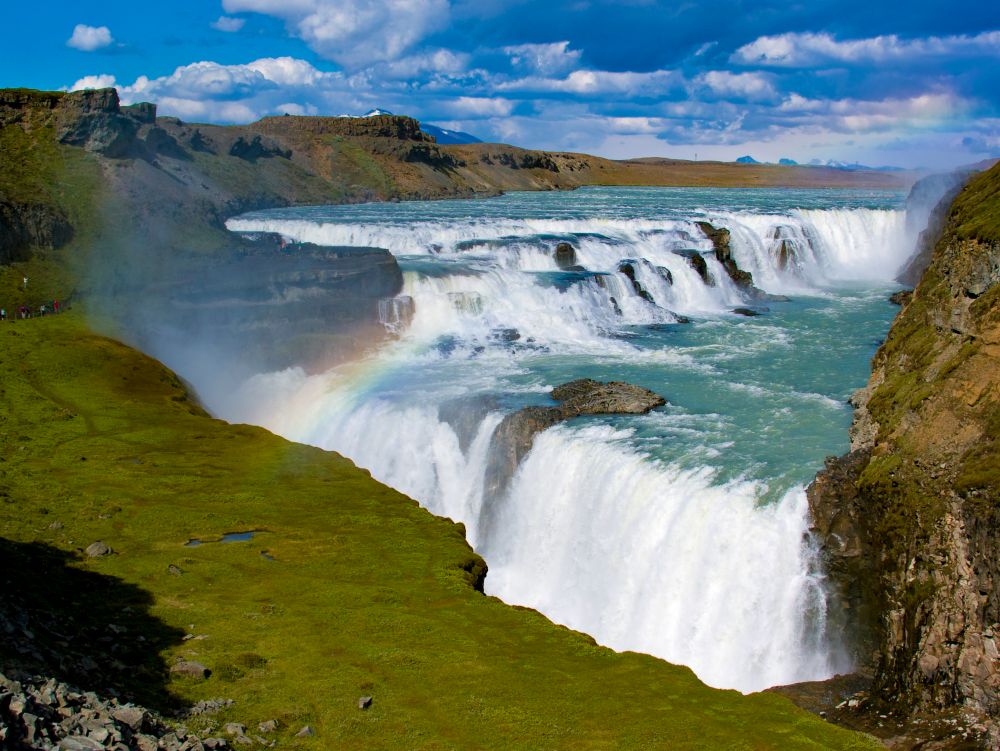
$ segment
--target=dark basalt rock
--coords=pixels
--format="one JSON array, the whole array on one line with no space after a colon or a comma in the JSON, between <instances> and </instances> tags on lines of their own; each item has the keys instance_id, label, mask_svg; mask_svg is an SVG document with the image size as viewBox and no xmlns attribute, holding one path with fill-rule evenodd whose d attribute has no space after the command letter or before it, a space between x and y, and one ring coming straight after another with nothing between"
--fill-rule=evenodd
<instances>
[{"instance_id":1,"label":"dark basalt rock","mask_svg":"<svg viewBox=\"0 0 1000 751\"><path fill-rule=\"evenodd\" d=\"M636 277L635 261L629 260L621 261L618 267L618 271L623 274L629 279L636 294L648 302L656 304L651 294L646 291Z\"/></svg>"},{"instance_id":2,"label":"dark basalt rock","mask_svg":"<svg viewBox=\"0 0 1000 751\"><path fill-rule=\"evenodd\" d=\"M60 100L57 112L56 136L60 143L75 146L112 158L122 158L134 155L136 147L136 137L140 127L140 121L121 113L117 91L111 88L68 93Z\"/></svg>"},{"instance_id":3,"label":"dark basalt rock","mask_svg":"<svg viewBox=\"0 0 1000 751\"><path fill-rule=\"evenodd\" d=\"M671 271L665 267L661 266L657 266L656 269L657 272L664 280L668 285L672 286L674 281L673 276Z\"/></svg>"},{"instance_id":4,"label":"dark basalt rock","mask_svg":"<svg viewBox=\"0 0 1000 751\"><path fill-rule=\"evenodd\" d=\"M565 270L575 270L580 267L576 267L577 259L575 248L569 242L560 242L556 247L554 253L554 260L559 268Z\"/></svg>"},{"instance_id":5,"label":"dark basalt rock","mask_svg":"<svg viewBox=\"0 0 1000 751\"><path fill-rule=\"evenodd\" d=\"M23 204L4 201L0 197L0 265L28 259L31 248L57 249L71 241L74 233L73 228L61 210L55 207L38 204Z\"/></svg>"},{"instance_id":6,"label":"dark basalt rock","mask_svg":"<svg viewBox=\"0 0 1000 751\"><path fill-rule=\"evenodd\" d=\"M744 307L737 307L732 310L733 313L743 316L750 317L754 317L759 315L758 311L750 308Z\"/></svg>"},{"instance_id":7,"label":"dark basalt rock","mask_svg":"<svg viewBox=\"0 0 1000 751\"><path fill-rule=\"evenodd\" d=\"M143 124L155 124L156 120L157 105L149 102L141 102L130 105L124 106L120 108L121 113L134 119Z\"/></svg>"},{"instance_id":8,"label":"dark basalt rock","mask_svg":"<svg viewBox=\"0 0 1000 751\"><path fill-rule=\"evenodd\" d=\"M717 228L706 222L697 222L697 225L712 243L716 257L736 285L742 289L748 290L752 289L759 293L765 294L753 286L752 274L739 268L732 254L730 242L731 238L730 231L725 228Z\"/></svg>"},{"instance_id":9,"label":"dark basalt rock","mask_svg":"<svg viewBox=\"0 0 1000 751\"><path fill-rule=\"evenodd\" d=\"M714 286L715 283L708 271L707 263L704 258L701 252L691 249L680 249L672 251L676 254L682 256L695 271L707 286Z\"/></svg>"},{"instance_id":10,"label":"dark basalt rock","mask_svg":"<svg viewBox=\"0 0 1000 751\"><path fill-rule=\"evenodd\" d=\"M535 436L540 432L560 422L583 415L614 414L644 414L667 403L663 397L643 387L619 381L603 383L590 379L580 379L559 386L551 392L552 399L560 404L556 407L527 407L506 416L497 427L492 438L490 456L485 477L485 505L480 527L487 535L492 524L496 500L508 485L522 459L531 450Z\"/></svg>"},{"instance_id":11,"label":"dark basalt rock","mask_svg":"<svg viewBox=\"0 0 1000 751\"><path fill-rule=\"evenodd\" d=\"M273 139L256 135L251 139L241 136L233 143L229 150L229 155L251 162L255 162L259 159L278 157L290 160L292 154L291 150L284 148Z\"/></svg>"}]
</instances>

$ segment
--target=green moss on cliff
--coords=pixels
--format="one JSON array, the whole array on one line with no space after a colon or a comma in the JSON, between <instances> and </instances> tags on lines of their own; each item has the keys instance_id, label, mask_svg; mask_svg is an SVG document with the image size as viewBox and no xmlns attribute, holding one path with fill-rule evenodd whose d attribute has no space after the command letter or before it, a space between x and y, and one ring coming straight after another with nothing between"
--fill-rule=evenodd
<instances>
[{"instance_id":1,"label":"green moss on cliff","mask_svg":"<svg viewBox=\"0 0 1000 751\"><path fill-rule=\"evenodd\" d=\"M187 702L225 695L237 703L215 719L256 723L278 717L283 748L472 749L604 748L869 749L875 745L796 709L782 697L709 690L688 671L639 654L617 654L526 609L512 608L472 590L481 562L468 547L459 526L431 515L336 455L285 441L257 428L228 425L205 416L173 375L154 361L109 340L90 334L72 314L0 327L0 536L23 543L37 541L70 552L102 539L115 554L77 562L76 567L121 581L114 591L149 592L151 616L163 624L159 635L189 633L198 638L167 643L162 652L167 665L179 658L196 659L216 672L206 681L171 677L165 688ZM255 529L252 541L215 543L223 533ZM149 700L164 701L151 680L143 688ZM361 694L376 697L368 712L356 708ZM292 737L307 722L317 731L313 738ZM143 622L123 613L119 626ZM206 544L185 547L191 537Z\"/></svg>"},{"instance_id":2,"label":"green moss on cliff","mask_svg":"<svg viewBox=\"0 0 1000 751\"><path fill-rule=\"evenodd\" d=\"M988 242L1000 242L1000 171L994 167L972 178L956 199L952 207L952 215L957 236L962 239L972 239Z\"/></svg>"}]
</instances>

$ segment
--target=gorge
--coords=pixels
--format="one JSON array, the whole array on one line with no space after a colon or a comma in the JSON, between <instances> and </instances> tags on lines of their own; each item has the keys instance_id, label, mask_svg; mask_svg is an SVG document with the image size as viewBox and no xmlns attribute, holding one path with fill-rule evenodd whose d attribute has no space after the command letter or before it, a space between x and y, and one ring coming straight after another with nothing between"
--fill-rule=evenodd
<instances>
[{"instance_id":1,"label":"gorge","mask_svg":"<svg viewBox=\"0 0 1000 751\"><path fill-rule=\"evenodd\" d=\"M606 644L690 666L709 685L752 691L862 667L875 651L875 693L914 706L946 706L968 698L995 714L990 685L991 571L993 344L995 168L960 195L925 277L876 356L874 379L856 419L854 454L804 492L826 454L847 450L848 395L868 377L867 363L897 310L885 301L916 240L892 175L838 173L842 191L816 189L821 171L628 163L487 145L438 146L408 118L272 118L248 127L195 126L155 115L154 107L121 108L111 93L72 95L4 92L0 136L19 166L3 174L4 253L0 290L16 302L22 275L85 308L91 325L134 344L179 372L211 413L346 455L388 484L462 526L431 518L343 461L331 487L303 480L324 475L328 454L274 442L262 431L210 421L176 378L58 318L3 333L14 366L9 410L19 435L48 435L26 404L88 415L85 393L102 394L105 367L132 390L98 400L108 415L128 404L175 431L184 453L137 427L129 444L156 446L152 453L110 445L88 416L86 450L52 453L60 478L113 466L155 503L79 485L82 506L56 506L74 534L5 516L4 538L69 540L100 533L120 555L82 565L136 579L156 592L158 612L179 628L192 606L221 638L204 659L232 667L230 684L170 684L192 701L219 687L255 708L249 673L277 698L286 690L278 669L240 667L238 655L263 652L269 665L308 667L271 636L230 634L224 622L251 611L304 613L317 605L345 658L336 696L378 688L422 697L406 660L440 671L417 624L454 612L490 612L450 628L468 665L504 663L485 644L506 627L561 644L558 661L504 635L504 648L533 666L580 660L610 665L612 653L537 618L474 593L474 587L541 612ZM686 671L636 654L615 655L619 692L592 710L594 677L573 685L577 718L623 711L622 747L649 747L651 730L696 715L685 696L726 703L744 730L767 717L831 748L869 743L795 711L781 698L710 693ZM490 479L498 424L523 408L554 409L551 388L579 378L635 383L665 397L666 404L638 415L586 414L541 432L500 480ZM5 433L3 491L21 507L47 507L44 458L30 460ZM336 593L355 575L368 583L330 605L308 585L277 598L244 577L284 558ZM250 563L226 545L182 552L144 536L160 525L181 543L243 529L271 529L276 545ZM493 727L469 688L443 699L480 744ZM168 492L155 489L160 465L186 467L206 434L214 459ZM923 421L974 426L947 445L909 445L906 435ZM213 616L201 603L223 569L248 588ZM44 359L50 347L40 330L90 364L70 380ZM580 188L443 202L355 203L375 199L458 198L510 189ZM507 687L527 685L519 672L490 682L496 702L531 713ZM391 699L395 711L434 735L449 723ZM331 719L324 737L357 742L364 732ZM697 715L719 744L736 724ZM379 617L342 623L357 596ZM867 618L843 639L843 603ZM295 627L308 658L319 665L328 655ZM749 173L785 189L741 189ZM187 499L198 476L222 486ZM952 592L941 561L965 572ZM291 716L337 718L340 710L316 709ZM144 395L147 389L172 410L166 419ZM150 561L140 578L129 572L134 560ZM704 187L724 173L730 188ZM163 646L172 659L192 647ZM379 552L367 559L352 538ZM812 525L821 547L802 540ZM642 179L657 187L618 187ZM472 679L449 671L445 683Z\"/></svg>"}]
</instances>

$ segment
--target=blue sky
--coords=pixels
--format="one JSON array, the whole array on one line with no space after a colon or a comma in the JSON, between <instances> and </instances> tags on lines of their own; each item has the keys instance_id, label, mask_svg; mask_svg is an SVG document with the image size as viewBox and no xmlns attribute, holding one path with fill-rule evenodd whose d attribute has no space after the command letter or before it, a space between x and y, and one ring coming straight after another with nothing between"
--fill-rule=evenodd
<instances>
[{"instance_id":1,"label":"blue sky","mask_svg":"<svg viewBox=\"0 0 1000 751\"><path fill-rule=\"evenodd\" d=\"M759 159L837 160L906 166L943 167L1000 155L1000 3L977 0L886 2L879 0L734 0L663 2L648 0L212 0L143 3L113 1L17 3L6 9L0 36L0 85L53 89L117 85L124 101L157 101L161 112L193 121L246 122L268 114L359 114L376 106L489 139L537 148L582 151L613 157L659 156L733 159L747 152Z\"/></svg>"}]
</instances>

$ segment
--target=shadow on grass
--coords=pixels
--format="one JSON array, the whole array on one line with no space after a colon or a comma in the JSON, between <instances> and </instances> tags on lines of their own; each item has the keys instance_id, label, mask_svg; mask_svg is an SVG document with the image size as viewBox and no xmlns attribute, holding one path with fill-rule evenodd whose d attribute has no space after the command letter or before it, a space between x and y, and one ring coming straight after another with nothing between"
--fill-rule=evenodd
<instances>
[{"instance_id":1,"label":"shadow on grass","mask_svg":"<svg viewBox=\"0 0 1000 751\"><path fill-rule=\"evenodd\" d=\"M76 568L74 555L42 543L21 543L0 538L0 669L9 672L20 670L54 677L85 690L106 694L112 691L124 700L135 701L168 714L179 706L167 689L168 667L159 652L182 640L183 633L150 614L153 597L145 590L117 578Z\"/></svg>"}]
</instances>

